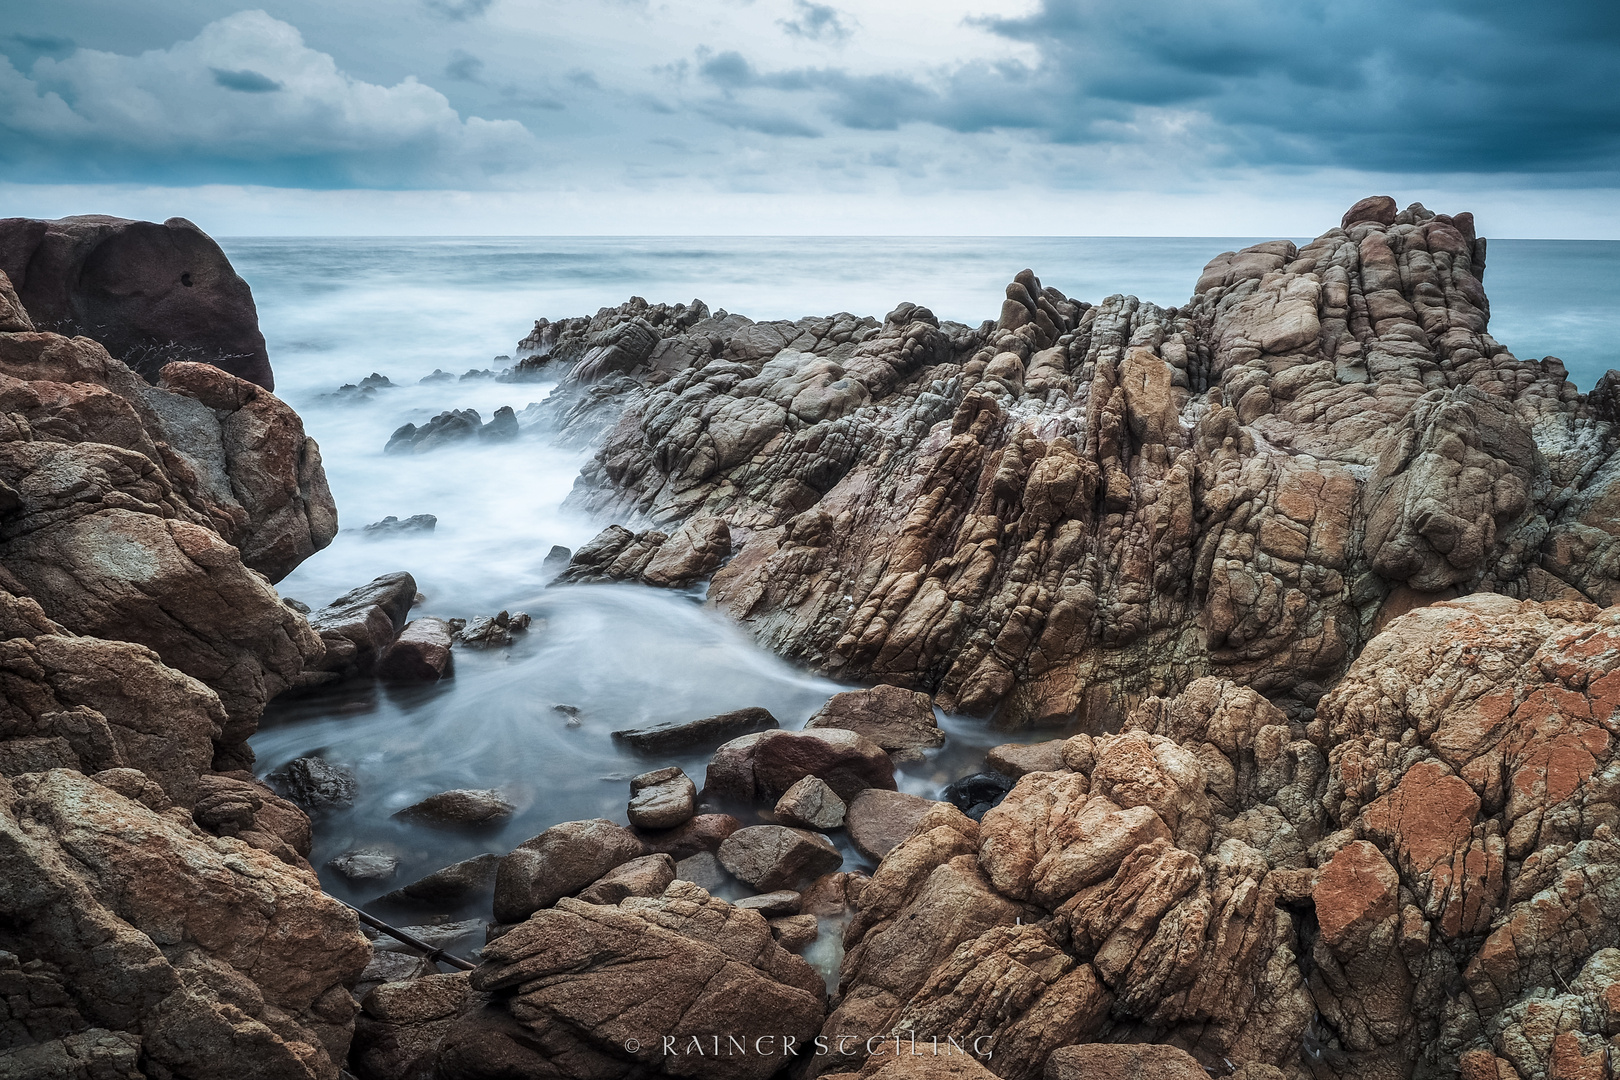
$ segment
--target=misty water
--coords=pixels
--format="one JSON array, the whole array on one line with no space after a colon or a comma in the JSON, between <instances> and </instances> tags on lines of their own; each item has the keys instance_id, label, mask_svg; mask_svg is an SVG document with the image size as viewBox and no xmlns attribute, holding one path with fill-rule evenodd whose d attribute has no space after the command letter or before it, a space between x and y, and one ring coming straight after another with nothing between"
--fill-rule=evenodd
<instances>
[{"instance_id":1,"label":"misty water","mask_svg":"<svg viewBox=\"0 0 1620 1080\"><path fill-rule=\"evenodd\" d=\"M536 622L508 649L456 649L454 676L437 684L407 687L355 680L323 695L273 703L253 743L262 774L298 756L317 754L353 769L360 788L354 806L319 818L312 860L332 893L360 905L449 863L487 851L503 852L559 821L604 816L623 822L630 775L668 764L680 764L701 787L707 753L647 760L625 755L609 736L616 729L764 705L788 728L798 727L843 685L800 670L761 650L743 632L701 606L701 590L679 593L623 584L546 588L541 565L554 544L576 548L607 524L561 508L588 450L560 448L533 430L511 443L467 444L404 457L382 453L391 431L448 409L522 409L550 392L547 383L501 383L486 377L420 384L432 371L498 370L536 319L588 314L636 294L655 302L702 300L758 319L849 312L881 316L904 299L929 305L940 317L972 323L997 315L1004 284L1025 265L1068 295L1092 301L1124 291L1167 306L1183 302L1207 259L1253 240L1233 239L233 239L222 244L255 293L281 396L297 409L320 446L343 526L335 541L278 585L282 594L316 607L384 572L411 571L426 599L411 614L460 617L526 610ZM1612 344L1620 291L1620 242L1492 241L1486 283L1493 305L1492 332L1521 358L1560 355L1583 391L1620 358ZM435 830L396 822L392 813L436 791L498 787L519 809L504 826L484 832ZM982 767L984 749L1009 738L980 721L943 716L950 740L943 750L900 771L901 788L934 797L945 782ZM354 885L325 866L333 856L356 847L384 847L401 860L393 880ZM385 516L437 515L433 533L377 539L361 528ZM398 922L488 915L487 902L457 910L370 906ZM397 385L368 395L334 393L375 371Z\"/></svg>"}]
</instances>

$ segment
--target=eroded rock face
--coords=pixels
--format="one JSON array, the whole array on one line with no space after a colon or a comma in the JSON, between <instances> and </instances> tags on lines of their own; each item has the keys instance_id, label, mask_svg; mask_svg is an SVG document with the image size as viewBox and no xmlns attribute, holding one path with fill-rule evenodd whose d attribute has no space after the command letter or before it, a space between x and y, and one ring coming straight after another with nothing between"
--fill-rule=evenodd
<instances>
[{"instance_id":1,"label":"eroded rock face","mask_svg":"<svg viewBox=\"0 0 1620 1080\"><path fill-rule=\"evenodd\" d=\"M250 288L236 273L217 244L187 219L173 217L161 224L99 215L85 215L54 220L0 219L0 271L8 276L37 329L92 337L132 368L154 379L165 363L177 360L202 361L269 390L275 385Z\"/></svg>"},{"instance_id":2,"label":"eroded rock face","mask_svg":"<svg viewBox=\"0 0 1620 1080\"><path fill-rule=\"evenodd\" d=\"M1495 592L1521 599L1617 600L1613 394L1578 395L1559 361L1521 362L1488 334L1482 244L1469 215L1442 216L1380 196L1362 203L1310 245L1273 241L1212 259L1188 303L1172 311L1118 295L1093 306L1066 298L1025 271L1008 288L998 321L976 328L940 323L925 309L903 304L880 325L827 320L755 323L734 316L688 319L633 303L555 331L561 340L601 340L639 318L659 339L648 354L585 387L568 379L544 409L563 430L601 442L571 501L622 522L593 544L591 575L634 576L668 538L698 522L724 521L735 553L713 576L707 598L777 652L846 678L918 689L946 709L1036 722L1080 714L1096 731L1117 725L1145 695L1171 696L1205 673L1247 684L1302 719L1375 633L1404 609L1461 592ZM530 362L565 367L584 353L559 347Z\"/></svg>"}]
</instances>

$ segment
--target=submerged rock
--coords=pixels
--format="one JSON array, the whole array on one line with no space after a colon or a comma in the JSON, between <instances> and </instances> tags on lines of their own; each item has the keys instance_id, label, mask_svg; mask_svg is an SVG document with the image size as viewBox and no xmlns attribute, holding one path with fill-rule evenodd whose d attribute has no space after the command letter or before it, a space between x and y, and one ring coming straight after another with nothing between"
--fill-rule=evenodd
<instances>
[{"instance_id":1,"label":"submerged rock","mask_svg":"<svg viewBox=\"0 0 1620 1080\"><path fill-rule=\"evenodd\" d=\"M402 820L443 827L475 827L501 823L511 816L516 808L499 790L458 789L435 794L396 812L393 816Z\"/></svg>"},{"instance_id":2,"label":"submerged rock","mask_svg":"<svg viewBox=\"0 0 1620 1080\"><path fill-rule=\"evenodd\" d=\"M618 730L612 733L613 738L644 754L667 754L702 746L714 746L746 734L780 727L776 718L763 708L750 707L694 721L659 725L647 728Z\"/></svg>"},{"instance_id":3,"label":"submerged rock","mask_svg":"<svg viewBox=\"0 0 1620 1080\"><path fill-rule=\"evenodd\" d=\"M384 900L397 903L458 904L472 897L492 892L501 855L486 853L448 865L385 895Z\"/></svg>"},{"instance_id":4,"label":"submerged rock","mask_svg":"<svg viewBox=\"0 0 1620 1080\"><path fill-rule=\"evenodd\" d=\"M350 881L382 881L393 877L397 871L399 863L397 856L384 850L372 848L367 848L344 852L329 861L328 865Z\"/></svg>"},{"instance_id":5,"label":"submerged rock","mask_svg":"<svg viewBox=\"0 0 1620 1080\"><path fill-rule=\"evenodd\" d=\"M384 536L414 533L431 533L437 526L437 516L430 514L417 514L402 520L392 515L386 516L379 521L364 527L364 533L373 536Z\"/></svg>"},{"instance_id":6,"label":"submerged rock","mask_svg":"<svg viewBox=\"0 0 1620 1080\"><path fill-rule=\"evenodd\" d=\"M276 791L309 813L351 806L358 792L358 785L354 772L347 767L318 757L301 757L292 760L267 775L266 781Z\"/></svg>"}]
</instances>

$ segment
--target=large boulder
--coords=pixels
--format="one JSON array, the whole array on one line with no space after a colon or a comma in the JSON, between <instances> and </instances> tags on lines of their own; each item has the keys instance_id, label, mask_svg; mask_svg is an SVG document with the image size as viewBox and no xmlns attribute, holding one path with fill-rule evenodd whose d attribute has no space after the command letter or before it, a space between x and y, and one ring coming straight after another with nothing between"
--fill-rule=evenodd
<instances>
[{"instance_id":1,"label":"large boulder","mask_svg":"<svg viewBox=\"0 0 1620 1080\"><path fill-rule=\"evenodd\" d=\"M561 823L528 840L501 860L496 876L494 906L495 919L503 923L520 922L534 912L583 889L618 866L648 853L641 840L631 831L604 818Z\"/></svg>"},{"instance_id":2,"label":"large boulder","mask_svg":"<svg viewBox=\"0 0 1620 1080\"><path fill-rule=\"evenodd\" d=\"M706 773L704 795L748 801L776 801L804 776L818 776L846 803L861 791L871 787L895 789L893 763L879 745L849 730L831 728L799 732L770 730L733 739L716 750Z\"/></svg>"},{"instance_id":3,"label":"large boulder","mask_svg":"<svg viewBox=\"0 0 1620 1080\"><path fill-rule=\"evenodd\" d=\"M320 636L325 646L324 669L344 674L369 674L404 626L417 593L416 581L409 573L398 572L380 576L369 583L349 591L309 616L310 625Z\"/></svg>"},{"instance_id":4,"label":"large boulder","mask_svg":"<svg viewBox=\"0 0 1620 1080\"><path fill-rule=\"evenodd\" d=\"M174 360L204 361L269 390L275 386L250 287L237 275L218 244L185 218L171 218L161 224L99 215L83 215L54 220L0 219L0 268L10 279L37 330L92 337L132 368L153 379L164 363Z\"/></svg>"},{"instance_id":5,"label":"large boulder","mask_svg":"<svg viewBox=\"0 0 1620 1080\"><path fill-rule=\"evenodd\" d=\"M606 1080L651 1074L738 1080L765 1080L788 1064L784 1036L803 1048L822 1023L825 991L821 976L802 959L779 947L760 913L732 907L689 882L676 881L660 897L627 899L614 908L567 899L537 914L485 947L483 964L471 975L473 989L498 995L488 1009L459 1018L441 1042L440 1075L452 1080L515 1075L588 1077ZM715 1056L711 1042L717 1035L724 1050L736 1038L744 1051Z\"/></svg>"},{"instance_id":6,"label":"large boulder","mask_svg":"<svg viewBox=\"0 0 1620 1080\"><path fill-rule=\"evenodd\" d=\"M945 736L938 726L930 697L926 694L889 685L881 685L870 689L844 692L834 695L806 724L806 729L835 728L853 731L869 739L888 751L904 751L936 748L944 744Z\"/></svg>"}]
</instances>

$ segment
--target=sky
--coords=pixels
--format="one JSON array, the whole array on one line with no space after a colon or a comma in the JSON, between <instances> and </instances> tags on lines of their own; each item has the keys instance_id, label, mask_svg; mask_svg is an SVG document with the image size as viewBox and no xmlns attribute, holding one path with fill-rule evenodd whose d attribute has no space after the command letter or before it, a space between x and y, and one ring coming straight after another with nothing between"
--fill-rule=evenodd
<instances>
[{"instance_id":1,"label":"sky","mask_svg":"<svg viewBox=\"0 0 1620 1080\"><path fill-rule=\"evenodd\" d=\"M1620 239L1620 5L1604 0L1527 4L1519 0L844 0L588 0L272 0L254 8L216 0L0 0L0 215L50 216L95 211L159 219L180 214L219 234L686 234L1317 235L1357 198L1383 192L1445 212L1472 209L1489 235Z\"/></svg>"}]
</instances>

